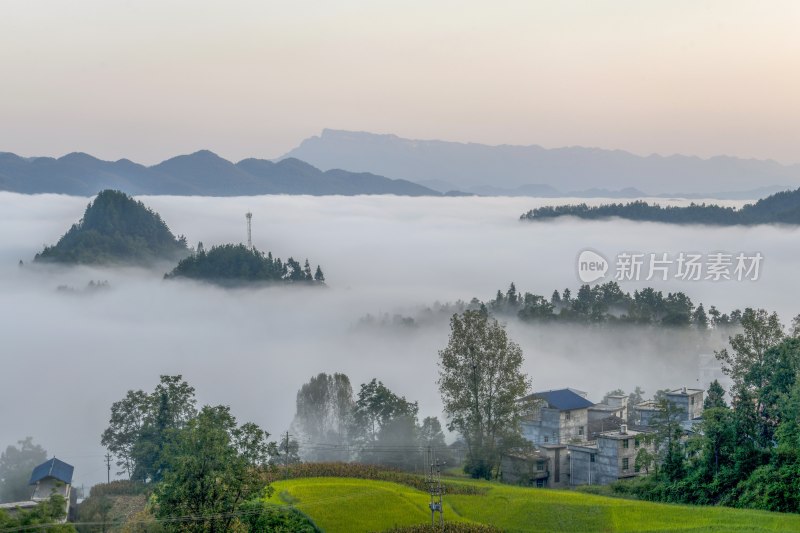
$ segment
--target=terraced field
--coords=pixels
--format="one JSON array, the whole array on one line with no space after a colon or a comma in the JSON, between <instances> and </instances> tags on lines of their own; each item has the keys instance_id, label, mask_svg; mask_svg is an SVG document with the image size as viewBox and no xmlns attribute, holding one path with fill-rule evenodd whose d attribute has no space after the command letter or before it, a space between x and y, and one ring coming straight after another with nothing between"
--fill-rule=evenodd
<instances>
[{"instance_id":1,"label":"terraced field","mask_svg":"<svg viewBox=\"0 0 800 533\"><path fill-rule=\"evenodd\" d=\"M450 495L445 497L444 520L490 524L509 532L539 531L580 532L651 532L672 531L689 532L712 531L727 532L800 531L800 516L716 507L669 505L604 497L576 492L515 487L485 482L464 482L479 486L486 491L478 495ZM275 491L269 502L293 505L306 514L326 533L347 532L382 531L393 527L425 523L430 520L428 494L404 485L383 481L331 477L287 480L273 483Z\"/></svg>"}]
</instances>

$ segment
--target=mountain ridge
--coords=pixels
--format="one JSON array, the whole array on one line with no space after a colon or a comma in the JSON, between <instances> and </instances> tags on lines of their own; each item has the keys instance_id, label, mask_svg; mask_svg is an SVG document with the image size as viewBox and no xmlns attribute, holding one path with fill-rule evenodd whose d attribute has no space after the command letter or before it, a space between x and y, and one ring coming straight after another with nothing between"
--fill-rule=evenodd
<instances>
[{"instance_id":1,"label":"mountain ridge","mask_svg":"<svg viewBox=\"0 0 800 533\"><path fill-rule=\"evenodd\" d=\"M400 176L422 184L440 183L439 189L450 188L470 192L475 187L489 187L512 189L531 184L550 186L562 191L581 191L595 189L620 190L633 188L646 191L651 195L666 195L676 190L686 194L731 193L765 188L800 187L800 164L784 165L773 160L750 159L724 155L705 158L682 154L640 156L627 151L574 146L548 149L538 145L492 145L434 140L405 139L396 135L342 130L324 129L320 135L307 138L283 156L300 158L322 169L338 167L377 173L391 178Z\"/></svg>"},{"instance_id":2,"label":"mountain ridge","mask_svg":"<svg viewBox=\"0 0 800 533\"><path fill-rule=\"evenodd\" d=\"M116 161L104 161L84 152L73 152L57 158L49 157L24 158L9 152L0 152L0 190L22 193L55 193L92 196L97 190L116 189L131 194L225 196L272 194L343 195L374 194L390 194L406 196L440 196L440 192L403 179L391 179L371 173L354 173L339 169L323 171L307 163L294 158L286 158L276 162L264 159L249 158L234 163L208 150L200 150L189 154L178 155L151 166L145 166L123 158Z\"/></svg>"}]
</instances>

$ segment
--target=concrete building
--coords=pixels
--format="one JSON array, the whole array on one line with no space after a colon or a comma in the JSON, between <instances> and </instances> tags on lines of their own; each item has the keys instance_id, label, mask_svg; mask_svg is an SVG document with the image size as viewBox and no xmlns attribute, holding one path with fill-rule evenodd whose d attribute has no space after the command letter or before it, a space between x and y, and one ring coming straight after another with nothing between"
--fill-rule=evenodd
<instances>
[{"instance_id":1,"label":"concrete building","mask_svg":"<svg viewBox=\"0 0 800 533\"><path fill-rule=\"evenodd\" d=\"M596 484L603 485L622 479L644 474L635 468L636 455L642 447L649 446L644 439L645 433L637 430L630 430L623 424L619 430L605 432L598 435L596 441L583 444L570 444L568 448L570 459L570 485Z\"/></svg>"},{"instance_id":2,"label":"concrete building","mask_svg":"<svg viewBox=\"0 0 800 533\"><path fill-rule=\"evenodd\" d=\"M681 421L686 425L691 426L693 422L702 418L703 408L704 390L700 389L692 389L684 387L667 392L665 396L667 400L681 411ZM652 400L648 400L634 406L634 412L633 421L638 426L648 426L652 425L652 419L659 410L658 403Z\"/></svg>"},{"instance_id":3,"label":"concrete building","mask_svg":"<svg viewBox=\"0 0 800 533\"><path fill-rule=\"evenodd\" d=\"M650 400L634 405L633 412L633 423L638 426L650 426L653 418L660 410L657 402Z\"/></svg>"},{"instance_id":4,"label":"concrete building","mask_svg":"<svg viewBox=\"0 0 800 533\"><path fill-rule=\"evenodd\" d=\"M628 401L629 399L627 395L611 395L606 398L604 402L596 404L588 409L588 416L589 422L600 420L611 417L617 417L624 420L628 420Z\"/></svg>"},{"instance_id":5,"label":"concrete building","mask_svg":"<svg viewBox=\"0 0 800 533\"><path fill-rule=\"evenodd\" d=\"M551 459L539 451L528 451L526 452L515 452L504 455L501 461L501 470L502 474L501 478L504 483L527 486L546 487L552 486L548 483L551 473Z\"/></svg>"},{"instance_id":6,"label":"concrete building","mask_svg":"<svg viewBox=\"0 0 800 533\"><path fill-rule=\"evenodd\" d=\"M684 413L684 421L689 421L702 418L703 408L704 390L700 389L690 389L684 388L674 390L667 393L667 399L677 407Z\"/></svg>"},{"instance_id":7,"label":"concrete building","mask_svg":"<svg viewBox=\"0 0 800 533\"><path fill-rule=\"evenodd\" d=\"M587 441L588 409L595 405L573 389L560 389L535 393L522 400L531 400L535 403L528 415L524 417L521 423L522 436L537 446L554 445L564 445L571 442Z\"/></svg>"}]
</instances>

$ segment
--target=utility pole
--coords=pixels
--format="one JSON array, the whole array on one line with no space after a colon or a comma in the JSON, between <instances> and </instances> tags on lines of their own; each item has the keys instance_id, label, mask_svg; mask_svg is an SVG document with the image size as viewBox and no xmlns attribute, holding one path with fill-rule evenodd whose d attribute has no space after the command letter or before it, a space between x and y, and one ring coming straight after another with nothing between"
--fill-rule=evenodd
<instances>
[{"instance_id":1,"label":"utility pole","mask_svg":"<svg viewBox=\"0 0 800 533\"><path fill-rule=\"evenodd\" d=\"M427 452L427 461L429 465L427 479L426 481L428 485L431 500L429 506L431 513L431 523L432 527L436 527L436 512L439 516L439 524L442 530L444 530L443 508L443 499L444 489L441 482L441 466L435 455L435 449L429 446Z\"/></svg>"},{"instance_id":2,"label":"utility pole","mask_svg":"<svg viewBox=\"0 0 800 533\"><path fill-rule=\"evenodd\" d=\"M289 439L290 435L288 430L285 435L285 456L284 460L285 464L285 478L288 479L289 467Z\"/></svg>"},{"instance_id":3,"label":"utility pole","mask_svg":"<svg viewBox=\"0 0 800 533\"><path fill-rule=\"evenodd\" d=\"M107 469L107 483L110 483L111 457L112 459L112 457L110 453L105 454L105 458Z\"/></svg>"}]
</instances>

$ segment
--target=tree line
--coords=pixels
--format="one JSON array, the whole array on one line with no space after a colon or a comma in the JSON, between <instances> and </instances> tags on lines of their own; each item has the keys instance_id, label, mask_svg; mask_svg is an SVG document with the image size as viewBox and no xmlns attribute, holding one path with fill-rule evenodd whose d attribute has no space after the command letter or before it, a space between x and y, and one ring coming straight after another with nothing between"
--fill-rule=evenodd
<instances>
[{"instance_id":1,"label":"tree line","mask_svg":"<svg viewBox=\"0 0 800 533\"><path fill-rule=\"evenodd\" d=\"M630 292L623 291L615 280L593 286L586 284L582 285L575 291L569 288L553 291L550 297L528 292L521 292L512 281L506 291L498 290L494 298L483 301L473 297L469 302L460 301L436 305L427 308L416 316L390 315L379 316L367 315L360 319L359 324L363 326L380 325L386 326L415 327L426 320L471 311L479 311L490 316L503 318L514 317L525 323L553 323L619 326L629 325L692 329L700 332L714 329L737 328L742 316L742 311L737 309L725 314L713 305L707 309L702 303L695 305L689 296L682 292L666 293L648 287Z\"/></svg>"},{"instance_id":2,"label":"tree line","mask_svg":"<svg viewBox=\"0 0 800 533\"><path fill-rule=\"evenodd\" d=\"M641 200L625 203L614 203L595 206L590 206L585 203L555 206L545 206L533 209L521 215L520 219L527 221L543 221L568 216L594 220L616 217L630 220L680 224L699 224L728 226L733 225L776 224L800 224L800 189L790 191L779 192L738 209L705 203L698 204L693 202L686 207L654 205Z\"/></svg>"},{"instance_id":3,"label":"tree line","mask_svg":"<svg viewBox=\"0 0 800 533\"><path fill-rule=\"evenodd\" d=\"M303 265L291 257L284 262L279 258L274 258L270 251L266 254L254 248L250 248L242 244L229 244L214 246L207 252L201 242L194 253L181 260L171 272L165 275L165 279L184 278L209 281L219 284L232 284L256 282L320 284L325 284L325 275L318 264L314 273L307 258Z\"/></svg>"}]
</instances>

